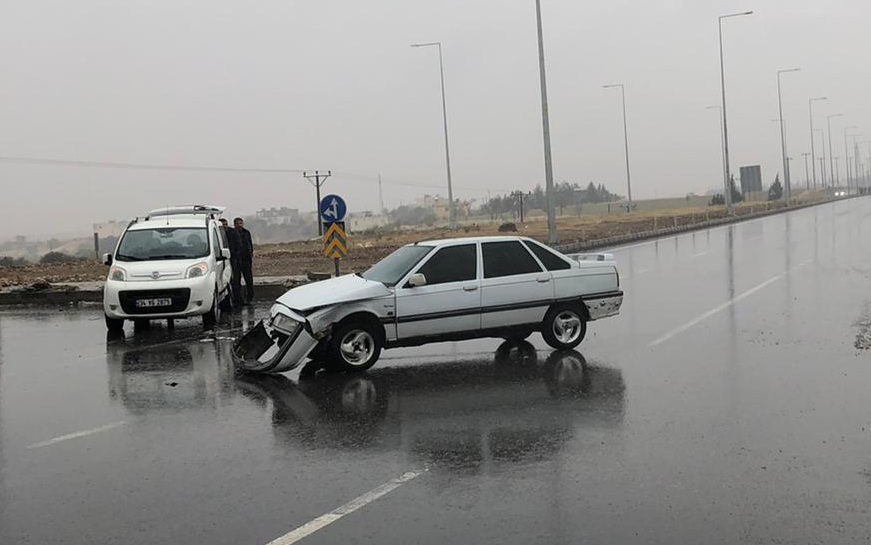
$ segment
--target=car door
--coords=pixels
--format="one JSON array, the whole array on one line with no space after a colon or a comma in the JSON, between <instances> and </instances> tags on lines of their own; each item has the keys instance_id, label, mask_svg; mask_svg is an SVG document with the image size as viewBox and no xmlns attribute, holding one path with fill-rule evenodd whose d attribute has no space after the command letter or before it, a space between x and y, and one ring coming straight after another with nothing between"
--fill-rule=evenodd
<instances>
[{"instance_id":1,"label":"car door","mask_svg":"<svg viewBox=\"0 0 871 545\"><path fill-rule=\"evenodd\" d=\"M551 273L542 269L538 262L528 250L517 240L481 242L483 269L483 278L481 283L482 299L482 328L486 329L537 324L543 320L548 307L552 304L554 297L554 289Z\"/></svg>"},{"instance_id":2,"label":"car door","mask_svg":"<svg viewBox=\"0 0 871 545\"><path fill-rule=\"evenodd\" d=\"M231 265L229 260L222 260L221 255L221 249L227 247L226 236L220 236L224 234L222 229L218 229L213 223L211 227L212 237L212 253L214 256L216 271L216 278L219 292L223 293L227 288L230 283L232 275Z\"/></svg>"},{"instance_id":3,"label":"car door","mask_svg":"<svg viewBox=\"0 0 871 545\"><path fill-rule=\"evenodd\" d=\"M403 284L397 286L396 296L397 336L401 340L417 337L428 337L481 329L480 316L481 298L478 247L477 243L467 243L441 247L433 253L408 276L419 273L426 277L426 285L411 287L406 279Z\"/></svg>"}]
</instances>

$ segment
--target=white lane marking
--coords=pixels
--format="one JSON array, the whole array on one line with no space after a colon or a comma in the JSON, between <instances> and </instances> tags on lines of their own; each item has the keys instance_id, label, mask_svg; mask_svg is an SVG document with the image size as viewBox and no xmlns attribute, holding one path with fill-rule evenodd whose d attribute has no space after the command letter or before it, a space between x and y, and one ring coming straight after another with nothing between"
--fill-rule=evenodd
<instances>
[{"instance_id":1,"label":"white lane marking","mask_svg":"<svg viewBox=\"0 0 871 545\"><path fill-rule=\"evenodd\" d=\"M783 278L792 271L806 264L806 262L798 265L782 273L771 278L716 307L700 315L689 322L671 331L651 342L648 347L653 348L669 340L679 334L684 332L705 320L711 317L773 283Z\"/></svg>"},{"instance_id":2,"label":"white lane marking","mask_svg":"<svg viewBox=\"0 0 871 545\"><path fill-rule=\"evenodd\" d=\"M428 470L424 469L407 472L399 477L377 487L328 513L324 514L280 537L268 543L267 545L290 545L297 542L353 512L373 502L399 487L403 484L414 479Z\"/></svg>"},{"instance_id":3,"label":"white lane marking","mask_svg":"<svg viewBox=\"0 0 871 545\"><path fill-rule=\"evenodd\" d=\"M99 427L72 433L60 436L40 442L32 444L26 447L28 449L38 448L55 444L60 442L83 437L110 430L126 423L123 421L119 421Z\"/></svg>"}]
</instances>

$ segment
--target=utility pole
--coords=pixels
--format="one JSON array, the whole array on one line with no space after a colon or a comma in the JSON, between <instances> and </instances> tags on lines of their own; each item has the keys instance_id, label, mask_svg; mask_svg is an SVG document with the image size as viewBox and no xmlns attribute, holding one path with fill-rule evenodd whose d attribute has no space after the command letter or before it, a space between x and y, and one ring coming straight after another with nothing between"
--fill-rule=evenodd
<instances>
[{"instance_id":1,"label":"utility pole","mask_svg":"<svg viewBox=\"0 0 871 545\"><path fill-rule=\"evenodd\" d=\"M821 182L821 188L825 188L825 156L818 158L820 162Z\"/></svg>"},{"instance_id":2,"label":"utility pole","mask_svg":"<svg viewBox=\"0 0 871 545\"><path fill-rule=\"evenodd\" d=\"M831 120L834 118L843 116L839 113L837 114L832 114L827 116L828 134L828 138L830 166L830 182L833 187L836 180L834 168L833 147L831 131Z\"/></svg>"},{"instance_id":3,"label":"utility pole","mask_svg":"<svg viewBox=\"0 0 871 545\"><path fill-rule=\"evenodd\" d=\"M318 230L319 236L323 236L323 228L320 216L320 206L321 196L320 189L321 187L331 175L331 171L329 170L324 174L316 170L313 175L303 171L303 177L306 178L316 189L316 200L317 200L315 209L316 213L316 222L318 226Z\"/></svg>"},{"instance_id":4,"label":"utility pole","mask_svg":"<svg viewBox=\"0 0 871 545\"><path fill-rule=\"evenodd\" d=\"M524 193L521 191L516 191L511 194L513 195L517 201L519 208L520 222L523 223L524 221L524 205L523 201L524 197Z\"/></svg>"},{"instance_id":5,"label":"utility pole","mask_svg":"<svg viewBox=\"0 0 871 545\"><path fill-rule=\"evenodd\" d=\"M552 159L550 133L549 113L547 95L545 58L540 0L535 0L537 28L540 83L541 95L542 123L544 151L545 173L546 206L547 210L548 243L553 244L558 243L558 238L556 226Z\"/></svg>"},{"instance_id":6,"label":"utility pole","mask_svg":"<svg viewBox=\"0 0 871 545\"><path fill-rule=\"evenodd\" d=\"M815 142L815 135L813 109L813 103L816 101L823 101L827 100L827 97L817 97L809 99L809 114L811 137L811 164L813 175L813 186L815 191L817 187L816 165Z\"/></svg>"},{"instance_id":7,"label":"utility pole","mask_svg":"<svg viewBox=\"0 0 871 545\"><path fill-rule=\"evenodd\" d=\"M806 188L809 192L810 188L810 180L809 173L808 158L810 155L810 153L802 153L802 157L803 156L805 160L806 182Z\"/></svg>"},{"instance_id":8,"label":"utility pole","mask_svg":"<svg viewBox=\"0 0 871 545\"><path fill-rule=\"evenodd\" d=\"M382 180L380 172L378 175L378 190L379 194L380 212L382 215L385 213L385 209L383 197L382 184Z\"/></svg>"},{"instance_id":9,"label":"utility pole","mask_svg":"<svg viewBox=\"0 0 871 545\"><path fill-rule=\"evenodd\" d=\"M621 83L617 84L603 85L603 88L620 88L622 100L623 125L624 133L624 145L626 169L627 187L627 213L631 213L633 208L632 201L630 167L628 137L628 128L626 110L625 89L625 85Z\"/></svg>"},{"instance_id":10,"label":"utility pole","mask_svg":"<svg viewBox=\"0 0 871 545\"><path fill-rule=\"evenodd\" d=\"M800 71L800 68L791 68L777 71L777 84L778 94L779 120L781 139L781 146L786 192L785 191L787 205L791 200L791 182L785 134L782 103L781 76L784 73Z\"/></svg>"}]
</instances>

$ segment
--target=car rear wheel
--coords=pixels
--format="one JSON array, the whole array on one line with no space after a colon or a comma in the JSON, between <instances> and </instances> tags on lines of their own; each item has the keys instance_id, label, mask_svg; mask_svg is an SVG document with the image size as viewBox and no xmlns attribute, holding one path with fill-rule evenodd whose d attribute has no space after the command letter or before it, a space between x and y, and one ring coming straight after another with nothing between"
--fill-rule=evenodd
<instances>
[{"instance_id":1,"label":"car rear wheel","mask_svg":"<svg viewBox=\"0 0 871 545\"><path fill-rule=\"evenodd\" d=\"M340 326L334 331L327 350L329 362L333 368L344 371L359 372L369 369L378 361L382 347L382 337L373 325L363 322L351 322Z\"/></svg>"},{"instance_id":2,"label":"car rear wheel","mask_svg":"<svg viewBox=\"0 0 871 545\"><path fill-rule=\"evenodd\" d=\"M573 349L583 341L586 331L586 325L585 314L579 305L566 304L553 307L547 314L542 325L542 335L549 346L559 350L566 350Z\"/></svg>"}]
</instances>

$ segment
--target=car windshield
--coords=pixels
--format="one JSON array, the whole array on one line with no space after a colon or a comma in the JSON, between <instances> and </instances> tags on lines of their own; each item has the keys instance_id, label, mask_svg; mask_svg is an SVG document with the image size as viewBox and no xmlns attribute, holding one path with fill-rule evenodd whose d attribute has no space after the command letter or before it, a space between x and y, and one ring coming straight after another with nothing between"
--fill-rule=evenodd
<instances>
[{"instance_id":1,"label":"car windshield","mask_svg":"<svg viewBox=\"0 0 871 545\"><path fill-rule=\"evenodd\" d=\"M394 286L426 255L434 248L431 246L412 245L400 248L383 259L362 274L363 278L383 283L388 286Z\"/></svg>"},{"instance_id":2,"label":"car windshield","mask_svg":"<svg viewBox=\"0 0 871 545\"><path fill-rule=\"evenodd\" d=\"M193 259L207 256L209 252L207 230L203 228L181 228L168 227L162 228L133 230L127 231L121 240L115 259L119 261L138 261L184 259Z\"/></svg>"}]
</instances>

